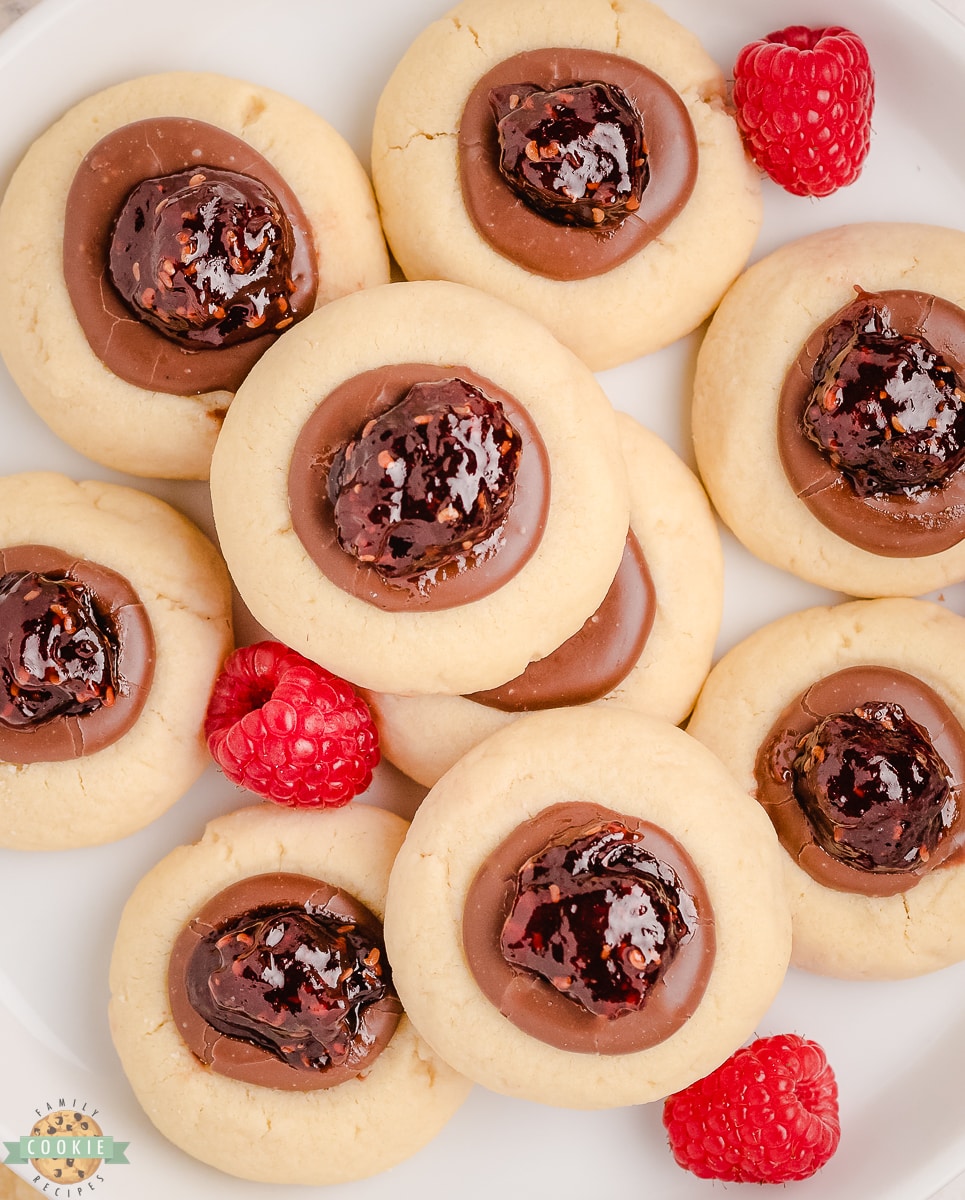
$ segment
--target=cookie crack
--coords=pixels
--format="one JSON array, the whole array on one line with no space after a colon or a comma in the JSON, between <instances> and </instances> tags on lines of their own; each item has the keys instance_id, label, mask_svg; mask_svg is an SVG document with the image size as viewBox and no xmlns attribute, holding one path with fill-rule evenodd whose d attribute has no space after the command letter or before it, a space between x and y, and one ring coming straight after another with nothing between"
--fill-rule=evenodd
<instances>
[{"instance_id":1,"label":"cookie crack","mask_svg":"<svg viewBox=\"0 0 965 1200\"><path fill-rule=\"evenodd\" d=\"M471 25L464 25L460 19L456 16L451 17L454 28L458 31L465 29L471 36L477 49L482 50L482 48L477 31Z\"/></svg>"},{"instance_id":2,"label":"cookie crack","mask_svg":"<svg viewBox=\"0 0 965 1200\"><path fill-rule=\"evenodd\" d=\"M420 139L430 141L438 139L443 139L452 138L456 136L452 131L440 131L436 132L424 131L416 131L412 133L404 144L393 144L388 147L389 151L404 152L416 141Z\"/></svg>"},{"instance_id":3,"label":"cookie crack","mask_svg":"<svg viewBox=\"0 0 965 1200\"><path fill-rule=\"evenodd\" d=\"M615 39L614 46L615 50L620 50L622 42L622 33L619 15L621 11L619 0L611 0L610 8L613 14L615 29Z\"/></svg>"},{"instance_id":4,"label":"cookie crack","mask_svg":"<svg viewBox=\"0 0 965 1200\"><path fill-rule=\"evenodd\" d=\"M258 123L266 109L265 101L259 96L253 94L250 98L242 116L242 133L244 133L249 127Z\"/></svg>"}]
</instances>

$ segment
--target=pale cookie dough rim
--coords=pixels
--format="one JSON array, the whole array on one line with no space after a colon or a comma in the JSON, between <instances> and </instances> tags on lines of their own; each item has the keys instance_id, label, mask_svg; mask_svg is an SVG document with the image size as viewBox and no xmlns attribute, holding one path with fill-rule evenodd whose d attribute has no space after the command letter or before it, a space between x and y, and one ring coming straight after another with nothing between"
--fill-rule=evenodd
<instances>
[{"instance_id":1,"label":"pale cookie dough rim","mask_svg":"<svg viewBox=\"0 0 965 1200\"><path fill-rule=\"evenodd\" d=\"M17 166L0 207L0 244L4 244L8 268L0 277L0 306L9 314L0 329L0 351L27 401L59 437L93 460L134 475L156 478L205 479L223 413L232 399L224 389L197 396L180 396L138 388L114 375L92 351L75 314L62 272L63 212L69 186L86 152L109 131L105 113L123 108L123 117L110 127L157 116L190 117L219 127L247 142L276 168L299 198L313 232L319 279L316 307L346 292L388 280L388 260L369 178L346 141L321 115L279 92L226 76L202 72L169 72L130 79L84 98L37 138ZM304 149L316 142L324 146L324 169L312 170ZM308 131L293 145L292 127ZM125 429L125 444L117 446L117 429ZM345 202L346 187L353 192L354 203Z\"/></svg>"},{"instance_id":2,"label":"pale cookie dough rim","mask_svg":"<svg viewBox=\"0 0 965 1200\"><path fill-rule=\"evenodd\" d=\"M277 638L359 686L375 690L464 693L496 685L518 674L532 657L542 657L577 630L603 599L624 551L629 506L614 409L590 371L535 320L489 295L452 282L394 283L347 296L314 313L293 328L255 365L229 412L212 461L211 486L215 522L236 586L257 620ZM550 500L545 532L532 557L514 577L494 593L461 607L431 612L387 613L339 589L321 573L292 529L286 480L292 451L304 421L337 384L368 369L393 362L466 365L506 390L526 407L543 437L551 464Z\"/></svg>"},{"instance_id":3,"label":"pale cookie dough rim","mask_svg":"<svg viewBox=\"0 0 965 1200\"><path fill-rule=\"evenodd\" d=\"M628 710L592 708L531 713L472 749L431 790L415 816L391 875L387 905L386 942L402 1002L427 1041L458 1071L494 1091L560 1107L605 1108L656 1101L710 1072L750 1036L783 981L790 951L790 926L776 837L760 807L748 803L718 760L676 726ZM485 999L468 968L462 944L462 910L467 891L481 862L517 825L550 805L583 799L642 818L665 829L691 856L707 887L716 922L717 951L707 988L692 1017L671 1037L651 1049L620 1056L585 1055L561 1050L525 1035Z\"/></svg>"},{"instance_id":4,"label":"pale cookie dough rim","mask_svg":"<svg viewBox=\"0 0 965 1200\"><path fill-rule=\"evenodd\" d=\"M723 75L692 34L646 1L619 9L603 0L563 0L526 14L531 24L523 33L513 0L466 0L419 34L399 63L378 103L373 136L372 171L387 239L402 268L410 278L447 277L491 291L539 317L594 370L602 370L663 347L692 331L709 315L750 256L762 219L759 174L746 157L737 127L725 108ZM683 210L656 240L629 261L598 277L564 282L539 277L505 259L479 234L466 212L459 188L456 137L462 105L474 85L492 67L517 53L542 47L569 47L598 50L636 60L665 78L684 100L698 139L698 170L695 188ZM447 63L441 82L426 82L425 61ZM409 234L413 212L431 213L431 221ZM668 320L667 286L683 296ZM400 160L417 158L405 172ZM678 283L686 263L686 280Z\"/></svg>"},{"instance_id":5,"label":"pale cookie dough rim","mask_svg":"<svg viewBox=\"0 0 965 1200\"><path fill-rule=\"evenodd\" d=\"M691 419L699 472L723 521L755 556L810 582L857 597L920 595L965 577L965 539L947 550L920 558L880 556L859 548L827 529L795 494L784 473L778 450L777 417L781 385L809 333L855 297L856 284L870 291L898 289L932 292L965 308L965 233L937 226L879 222L839 226L787 243L749 268L723 298L698 352Z\"/></svg>"},{"instance_id":6,"label":"pale cookie dough rim","mask_svg":"<svg viewBox=\"0 0 965 1200\"><path fill-rule=\"evenodd\" d=\"M956 682L950 666L965 653L965 619L928 600L880 598L805 609L769 623L730 650L711 671L687 729L719 756L749 796L756 795L754 766L759 747L784 708L813 682L849 666L874 665L905 671L931 687L965 725L965 686ZM965 959L965 868L958 864L933 871L907 891L890 897L857 895L826 888L812 878L782 849L784 872L792 910L794 964L815 973L855 979L912 978Z\"/></svg>"},{"instance_id":7,"label":"pale cookie dough rim","mask_svg":"<svg viewBox=\"0 0 965 1200\"><path fill-rule=\"evenodd\" d=\"M622 450L627 464L631 503L630 524L644 553L654 584L656 600L655 620L642 654L623 682L594 703L602 706L619 705L678 723L687 716L708 673L721 621L723 598L723 555L716 521L699 480L664 441L626 414L617 412ZM461 755L484 738L515 721L521 714L503 712L458 696L414 696L367 692L366 697L375 714L383 755L418 783L430 788ZM678 538L688 546L685 557L674 548ZM695 579L693 561L700 567Z\"/></svg>"},{"instance_id":8,"label":"pale cookie dough rim","mask_svg":"<svg viewBox=\"0 0 965 1200\"><path fill-rule=\"evenodd\" d=\"M258 1087L205 1070L183 1042L171 1014L167 985L167 958L180 929L207 900L242 877L277 871L316 876L353 894L381 918L390 866L407 829L404 820L385 810L358 804L321 814L259 805L211 820L199 842L173 850L141 880L122 912L111 963L110 1026L122 1066L146 1114L163 1135L190 1155L228 1174L268 1183L322 1185L346 1182L382 1171L416 1152L439 1132L467 1096L470 1085L431 1053L404 1014L391 1040L363 1078L316 1092L287 1092Z\"/></svg>"},{"instance_id":9,"label":"pale cookie dough rim","mask_svg":"<svg viewBox=\"0 0 965 1200\"><path fill-rule=\"evenodd\" d=\"M214 546L197 527L162 500L127 486L91 481L77 483L57 473L32 472L0 478L0 540L6 545L43 543L109 567L129 581L145 607L154 633L156 658L153 681L139 718L123 736L105 748L77 759L19 765L0 762L0 811L4 815L0 845L21 850L52 850L97 845L117 840L148 825L181 798L210 762L201 731L206 705L218 671L232 647L231 591L227 571ZM156 550L162 540L170 552L158 557Z\"/></svg>"}]
</instances>

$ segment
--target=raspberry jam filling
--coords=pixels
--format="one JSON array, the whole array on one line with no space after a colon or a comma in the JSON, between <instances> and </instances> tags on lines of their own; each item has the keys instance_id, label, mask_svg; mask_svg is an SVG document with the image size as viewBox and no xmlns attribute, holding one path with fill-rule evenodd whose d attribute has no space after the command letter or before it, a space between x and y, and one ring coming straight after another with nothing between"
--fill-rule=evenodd
<instances>
[{"instance_id":1,"label":"raspberry jam filling","mask_svg":"<svg viewBox=\"0 0 965 1200\"><path fill-rule=\"evenodd\" d=\"M444 566L492 541L507 514L514 495L522 441L498 402L458 377L430 383L415 384L398 404L365 424L356 436L337 453L329 474L328 488L341 548L388 577L407 576Z\"/></svg>"},{"instance_id":2,"label":"raspberry jam filling","mask_svg":"<svg viewBox=\"0 0 965 1200\"><path fill-rule=\"evenodd\" d=\"M335 586L382 611L436 611L471 603L491 594L515 577L539 547L549 514L551 473L548 454L539 429L523 404L502 387L463 364L389 363L345 379L320 401L298 433L288 469L288 499L293 531L320 572Z\"/></svg>"},{"instance_id":3,"label":"raspberry jam filling","mask_svg":"<svg viewBox=\"0 0 965 1200\"><path fill-rule=\"evenodd\" d=\"M857 288L856 298L814 328L783 379L777 414L777 443L781 463L790 487L814 517L835 534L864 551L889 557L912 558L939 553L958 544L965 535L965 428L965 310L931 293L895 290L869 294Z\"/></svg>"},{"instance_id":4,"label":"raspberry jam filling","mask_svg":"<svg viewBox=\"0 0 965 1200\"><path fill-rule=\"evenodd\" d=\"M274 194L259 180L230 171L202 166L185 171L144 180L129 194L118 213L110 243L109 270L111 280L136 317L146 321L166 337L214 347L229 345L284 328L293 322L289 301L296 287L291 277L294 242L292 227Z\"/></svg>"},{"instance_id":5,"label":"raspberry jam filling","mask_svg":"<svg viewBox=\"0 0 965 1200\"><path fill-rule=\"evenodd\" d=\"M926 339L903 334L893 327L886 304L867 296L827 333L822 353L814 367L815 385L803 419L805 433L848 480L857 495L913 494L924 489L940 487L965 461L965 409L960 378Z\"/></svg>"},{"instance_id":6,"label":"raspberry jam filling","mask_svg":"<svg viewBox=\"0 0 965 1200\"><path fill-rule=\"evenodd\" d=\"M0 722L12 728L36 725L61 716L79 716L113 704L117 694L118 639L115 624L99 606L90 588L60 573L44 574L32 571L10 572L0 577Z\"/></svg>"},{"instance_id":7,"label":"raspberry jam filling","mask_svg":"<svg viewBox=\"0 0 965 1200\"><path fill-rule=\"evenodd\" d=\"M515 898L499 942L508 963L535 973L587 1011L611 1019L639 1009L673 961L681 943L691 935L697 921L693 898L684 890L672 869L644 849L641 836L617 821L568 831L564 838L550 843L520 868L516 879Z\"/></svg>"},{"instance_id":8,"label":"raspberry jam filling","mask_svg":"<svg viewBox=\"0 0 965 1200\"><path fill-rule=\"evenodd\" d=\"M146 609L130 582L113 570L50 546L26 544L0 548L0 761L19 764L66 761L91 754L112 744L134 725L142 711L152 684L155 660L154 634Z\"/></svg>"},{"instance_id":9,"label":"raspberry jam filling","mask_svg":"<svg viewBox=\"0 0 965 1200\"><path fill-rule=\"evenodd\" d=\"M684 848L664 830L644 820L589 802L554 803L520 824L483 860L468 890L463 911L463 945L472 975L488 1000L519 1029L538 1040L571 1052L614 1055L632 1053L659 1044L683 1026L699 1005L712 972L717 944L713 912L703 879Z\"/></svg>"},{"instance_id":10,"label":"raspberry jam filling","mask_svg":"<svg viewBox=\"0 0 965 1200\"><path fill-rule=\"evenodd\" d=\"M394 991L382 937L381 923L358 899L311 877L279 873L246 878L215 896L185 928L174 947L169 968L169 992L176 1021L189 1047L202 1061L220 1073L266 1086L313 1090L335 1086L366 1071L394 1032L401 1009Z\"/></svg>"},{"instance_id":11,"label":"raspberry jam filling","mask_svg":"<svg viewBox=\"0 0 965 1200\"><path fill-rule=\"evenodd\" d=\"M185 396L237 390L261 355L285 329L314 310L318 286L317 258L311 224L295 193L273 165L245 141L215 126L188 118L158 117L136 121L110 131L85 154L70 185L64 216L63 271L74 313L93 353L120 379L145 390Z\"/></svg>"},{"instance_id":12,"label":"raspberry jam filling","mask_svg":"<svg viewBox=\"0 0 965 1200\"><path fill-rule=\"evenodd\" d=\"M529 272L554 280L577 280L601 275L634 257L668 228L690 200L697 179L697 139L687 106L669 82L637 62L619 55L573 47L549 47L521 52L496 64L474 84L460 117L457 148L461 193L466 212L479 236L499 255Z\"/></svg>"},{"instance_id":13,"label":"raspberry jam filling","mask_svg":"<svg viewBox=\"0 0 965 1200\"><path fill-rule=\"evenodd\" d=\"M815 682L784 709L760 746L755 767L758 800L766 810L786 850L804 871L826 887L873 896L893 895L912 888L925 874L961 859L965 848L965 823L962 819L961 782L965 775L965 731L938 693L908 673L882 667L863 666L844 669Z\"/></svg>"},{"instance_id":14,"label":"raspberry jam filling","mask_svg":"<svg viewBox=\"0 0 965 1200\"><path fill-rule=\"evenodd\" d=\"M506 84L490 90L489 98L497 128L500 150L499 169L512 190L535 211L553 221L605 230L617 226L638 208L649 177L641 117L625 93L615 85L594 81L545 92L533 83Z\"/></svg>"},{"instance_id":15,"label":"raspberry jam filling","mask_svg":"<svg viewBox=\"0 0 965 1200\"><path fill-rule=\"evenodd\" d=\"M829 855L867 871L911 871L928 862L949 829L957 811L947 768L924 729L909 717L900 704L870 700L851 711L824 717L808 735L776 752L774 766L790 783L817 841Z\"/></svg>"},{"instance_id":16,"label":"raspberry jam filling","mask_svg":"<svg viewBox=\"0 0 965 1200\"><path fill-rule=\"evenodd\" d=\"M365 1054L364 1009L385 996L388 981L383 952L369 934L331 914L272 908L244 914L209 939L196 951L189 968L189 997L209 1025L227 1035L252 1041L296 1069L326 1069Z\"/></svg>"}]
</instances>

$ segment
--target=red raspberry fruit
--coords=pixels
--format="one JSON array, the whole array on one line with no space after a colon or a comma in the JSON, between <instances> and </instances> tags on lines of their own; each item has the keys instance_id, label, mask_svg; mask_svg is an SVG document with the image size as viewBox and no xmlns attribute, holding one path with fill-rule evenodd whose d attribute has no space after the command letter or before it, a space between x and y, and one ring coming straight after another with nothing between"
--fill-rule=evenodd
<instances>
[{"instance_id":1,"label":"red raspberry fruit","mask_svg":"<svg viewBox=\"0 0 965 1200\"><path fill-rule=\"evenodd\" d=\"M740 51L734 69L733 99L738 123L751 157L773 180L795 195L825 196L856 181L868 152L874 96L874 77L866 47L857 34L838 26L815 29L793 25L749 44Z\"/></svg>"},{"instance_id":2,"label":"red raspberry fruit","mask_svg":"<svg viewBox=\"0 0 965 1200\"><path fill-rule=\"evenodd\" d=\"M215 685L206 716L204 731L210 752L228 779L265 798L290 807L340 807L367 788L379 759L378 734L367 706L348 683L279 642L265 641L238 649L228 657Z\"/></svg>"},{"instance_id":3,"label":"red raspberry fruit","mask_svg":"<svg viewBox=\"0 0 965 1200\"><path fill-rule=\"evenodd\" d=\"M663 1119L676 1163L700 1177L733 1182L780 1183L807 1179L828 1161L837 1148L840 1135L836 1080L820 1045L788 1033L759 1039L734 1053L719 1069L665 1100Z\"/></svg>"}]
</instances>

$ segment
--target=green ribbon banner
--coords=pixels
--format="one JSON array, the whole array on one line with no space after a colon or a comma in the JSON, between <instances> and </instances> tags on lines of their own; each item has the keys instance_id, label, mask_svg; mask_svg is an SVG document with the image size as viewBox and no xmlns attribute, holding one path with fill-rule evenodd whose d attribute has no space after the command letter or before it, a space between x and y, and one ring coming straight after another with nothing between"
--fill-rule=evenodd
<instances>
[{"instance_id":1,"label":"green ribbon banner","mask_svg":"<svg viewBox=\"0 0 965 1200\"><path fill-rule=\"evenodd\" d=\"M98 1159L111 1164L129 1164L125 1154L129 1142L116 1142L110 1136L23 1136L17 1141L3 1143L9 1154L4 1163L14 1165L23 1165L31 1160Z\"/></svg>"}]
</instances>

